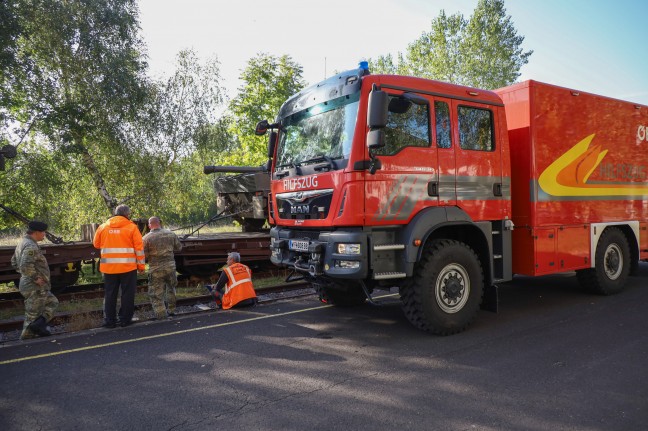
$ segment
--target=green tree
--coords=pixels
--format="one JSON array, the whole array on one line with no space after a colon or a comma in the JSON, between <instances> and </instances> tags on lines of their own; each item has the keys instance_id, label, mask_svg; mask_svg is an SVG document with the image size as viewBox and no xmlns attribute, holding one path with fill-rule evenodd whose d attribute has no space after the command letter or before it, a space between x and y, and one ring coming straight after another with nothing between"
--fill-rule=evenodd
<instances>
[{"instance_id":1,"label":"green tree","mask_svg":"<svg viewBox=\"0 0 648 431\"><path fill-rule=\"evenodd\" d=\"M145 192L138 201L141 208L149 214L155 214L178 223L188 223L200 220L209 208L204 204L213 200L210 178L202 173L202 164L208 164L221 148L219 144L223 137L221 123L218 117L224 98L220 82L219 64L216 57L202 62L192 50L184 50L177 54L176 70L170 77L156 83L154 102L144 121L138 122L147 156L146 164L139 168L146 171L149 179Z\"/></svg>"},{"instance_id":2,"label":"green tree","mask_svg":"<svg viewBox=\"0 0 648 431\"><path fill-rule=\"evenodd\" d=\"M409 70L403 57L402 53L398 53L396 62L391 54L381 56L376 59L368 59L369 67L372 73L377 74L396 74L403 75L412 74Z\"/></svg>"},{"instance_id":3,"label":"green tree","mask_svg":"<svg viewBox=\"0 0 648 431\"><path fill-rule=\"evenodd\" d=\"M463 76L462 53L462 43L464 31L466 24L460 13L449 16L442 10L437 18L433 19L430 32L423 33L419 39L408 46L406 57L407 61L406 66L411 75L448 82L459 83L465 83Z\"/></svg>"},{"instance_id":4,"label":"green tree","mask_svg":"<svg viewBox=\"0 0 648 431\"><path fill-rule=\"evenodd\" d=\"M11 108L16 102L11 98L16 96L11 90L11 71L16 65L17 40L21 32L21 28L18 18L18 3L11 1L2 1L0 4L0 100L0 107L4 107ZM0 121L5 122L5 109L0 109ZM0 139L2 139L2 134L0 134Z\"/></svg>"},{"instance_id":5,"label":"green tree","mask_svg":"<svg viewBox=\"0 0 648 431\"><path fill-rule=\"evenodd\" d=\"M232 152L225 157L225 164L257 166L267 161L266 150L267 138L256 136L254 132L256 123L261 120L266 119L271 122L276 118L280 107L288 98L301 90L305 85L302 75L302 67L286 55L279 57L261 53L249 60L240 78L243 82L236 97L230 102L229 107L232 117L228 119L231 133L237 139L231 143L239 148L237 152Z\"/></svg>"},{"instance_id":6,"label":"green tree","mask_svg":"<svg viewBox=\"0 0 648 431\"><path fill-rule=\"evenodd\" d=\"M520 75L519 71L523 65L527 63L532 51L524 52L521 46L525 37L517 35L511 16L506 16L506 11L503 0L479 0L478 4L465 29L463 43L461 44L463 64L463 74L468 84L479 88L494 89L514 83Z\"/></svg>"},{"instance_id":7,"label":"green tree","mask_svg":"<svg viewBox=\"0 0 648 431\"><path fill-rule=\"evenodd\" d=\"M202 63L193 50L182 50L177 56L176 71L165 81L158 83L156 95L156 107L149 121L151 125L147 147L147 151L166 155L169 167L179 157L187 156L204 144L200 139L204 139L200 132L206 127L216 122L219 108L224 100L223 92L220 86L220 70L217 58L209 59Z\"/></svg>"},{"instance_id":8,"label":"green tree","mask_svg":"<svg viewBox=\"0 0 648 431\"><path fill-rule=\"evenodd\" d=\"M20 102L0 108L7 119L2 132L19 145L26 137L40 139L45 138L50 150L63 151L70 157L75 156L92 180L93 186L109 209L113 209L118 203L117 194L122 194L121 186L126 171L133 167L128 158L134 143L126 138L142 106L148 99L150 86L145 76L146 64L142 56L144 46L138 35L137 4L135 0L16 0L18 35L15 39L15 55L5 70L4 89L10 92L10 99ZM19 127L10 131L10 125Z\"/></svg>"},{"instance_id":9,"label":"green tree","mask_svg":"<svg viewBox=\"0 0 648 431\"><path fill-rule=\"evenodd\" d=\"M399 73L481 88L492 89L512 84L520 75L520 69L528 60L533 51L524 52L521 46L525 37L517 35L511 16L507 16L503 0L479 0L471 17L467 21L461 13L447 16L443 10L431 23L431 29L409 45L404 55L399 53L399 61L395 65L391 56L383 56L371 61L371 68L374 73Z\"/></svg>"}]
</instances>

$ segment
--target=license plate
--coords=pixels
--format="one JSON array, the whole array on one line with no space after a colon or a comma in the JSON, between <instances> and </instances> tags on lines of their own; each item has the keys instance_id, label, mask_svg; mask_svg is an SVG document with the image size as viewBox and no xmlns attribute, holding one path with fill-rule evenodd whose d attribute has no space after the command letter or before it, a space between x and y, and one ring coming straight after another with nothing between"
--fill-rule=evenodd
<instances>
[{"instance_id":1,"label":"license plate","mask_svg":"<svg viewBox=\"0 0 648 431\"><path fill-rule=\"evenodd\" d=\"M309 241L299 240L290 240L289 243L289 249L297 251L308 252Z\"/></svg>"}]
</instances>

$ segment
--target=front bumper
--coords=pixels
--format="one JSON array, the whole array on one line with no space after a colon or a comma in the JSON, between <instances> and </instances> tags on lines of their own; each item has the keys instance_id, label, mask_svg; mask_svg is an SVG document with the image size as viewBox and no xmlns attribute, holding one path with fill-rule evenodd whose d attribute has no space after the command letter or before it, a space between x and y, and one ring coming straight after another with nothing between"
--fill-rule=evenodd
<instances>
[{"instance_id":1,"label":"front bumper","mask_svg":"<svg viewBox=\"0 0 648 431\"><path fill-rule=\"evenodd\" d=\"M277 227L273 227L270 232L271 242L270 247L272 263L278 266L289 268L301 273L307 273L313 277L323 276L332 278L349 279L365 279L368 274L368 234L360 228L331 231L320 231L300 230ZM360 244L359 254L346 254L338 253L338 244Z\"/></svg>"}]
</instances>

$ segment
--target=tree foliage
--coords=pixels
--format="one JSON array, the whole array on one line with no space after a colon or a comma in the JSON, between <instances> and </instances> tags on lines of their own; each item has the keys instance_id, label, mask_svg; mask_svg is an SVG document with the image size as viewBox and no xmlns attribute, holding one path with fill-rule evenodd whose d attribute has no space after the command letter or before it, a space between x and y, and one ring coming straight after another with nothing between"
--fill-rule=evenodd
<instances>
[{"instance_id":1,"label":"tree foliage","mask_svg":"<svg viewBox=\"0 0 648 431\"><path fill-rule=\"evenodd\" d=\"M15 103L14 99L15 95L11 88L11 71L16 67L17 44L17 40L21 32L20 23L18 17L18 6L16 2L8 1L2 1L0 4L0 100L0 106L5 109L0 109L0 121L4 122L6 119L6 109L12 109Z\"/></svg>"},{"instance_id":2,"label":"tree foliage","mask_svg":"<svg viewBox=\"0 0 648 431\"><path fill-rule=\"evenodd\" d=\"M92 179L95 188L103 198L108 208L114 208L118 202L109 190L100 159L126 150L133 143L126 140L129 124L139 115L141 105L147 100L149 87L145 74L146 66L142 56L143 46L138 34L137 5L135 0L14 0L18 33L15 39L15 55L5 70L4 84L13 102L9 109L3 106L3 113L8 119L3 132L18 145L28 136L42 136L52 150L76 155ZM117 177L121 177L120 167L127 167L129 163L119 163L114 169Z\"/></svg>"},{"instance_id":3,"label":"tree foliage","mask_svg":"<svg viewBox=\"0 0 648 431\"><path fill-rule=\"evenodd\" d=\"M220 86L220 72L217 57L202 62L193 50L182 50L177 56L176 70L167 80L158 83L157 88L154 114L150 120L151 124L148 151L167 155L169 165L180 157L188 156L200 146L200 131L205 127L216 122L218 109L224 100L223 92Z\"/></svg>"},{"instance_id":4,"label":"tree foliage","mask_svg":"<svg viewBox=\"0 0 648 431\"><path fill-rule=\"evenodd\" d=\"M214 208L213 177L202 173L203 164L260 165L266 158L266 138L254 136L254 125L260 120L274 118L283 102L303 87L302 67L287 56L277 57L261 53L250 60L241 77L243 83L236 98L225 108L217 58L203 62L190 50L180 51L175 72L166 79L152 80L146 76L145 47L139 35L138 11L136 0L14 0L0 3L0 43L0 139L18 147L18 156L8 161L6 171L0 172L0 202L28 216L48 221L54 232L74 238L81 224L103 221L118 203L129 203L136 218L157 215L174 224L193 224L208 219ZM0 230L20 224L3 212L0 216Z\"/></svg>"},{"instance_id":5,"label":"tree foliage","mask_svg":"<svg viewBox=\"0 0 648 431\"><path fill-rule=\"evenodd\" d=\"M214 201L210 178L202 173L202 167L220 151L219 141L229 138L221 133L219 114L224 101L223 90L220 84L219 62L215 57L202 62L193 50L183 50L177 54L176 69L170 76L155 83L155 97L145 121L139 123L147 159L144 168L148 176L145 194L138 201L139 207L148 214L155 214L178 223L191 223L204 218L210 207L206 202Z\"/></svg>"},{"instance_id":6,"label":"tree foliage","mask_svg":"<svg viewBox=\"0 0 648 431\"><path fill-rule=\"evenodd\" d=\"M237 96L230 102L229 107L231 114L229 121L231 134L237 138L232 144L239 149L235 152L231 152L225 158L226 164L257 166L267 160L266 152L267 137L259 137L254 134L255 126L258 121L266 119L272 122L276 116L281 106L288 98L306 86L302 76L302 67L289 56L285 55L280 57L261 53L249 60L240 78L243 83L239 88Z\"/></svg>"},{"instance_id":7,"label":"tree foliage","mask_svg":"<svg viewBox=\"0 0 648 431\"><path fill-rule=\"evenodd\" d=\"M517 34L510 16L507 16L503 0L480 0L465 29L465 42L461 44L464 74L470 85L482 88L492 89L502 87L514 83L520 75L519 69L527 63L532 51L524 52L521 46L525 38Z\"/></svg>"},{"instance_id":8,"label":"tree foliage","mask_svg":"<svg viewBox=\"0 0 648 431\"><path fill-rule=\"evenodd\" d=\"M469 20L459 13L448 16L442 9L438 16L432 20L430 31L424 33L408 46L404 55L399 52L397 63L390 54L371 61L371 70L375 73L404 74L481 88L490 89L498 88L514 83L519 76L521 67L527 63L532 51L524 52L521 46L525 38L518 35L510 16L506 15L506 11L503 0L480 0Z\"/></svg>"}]
</instances>

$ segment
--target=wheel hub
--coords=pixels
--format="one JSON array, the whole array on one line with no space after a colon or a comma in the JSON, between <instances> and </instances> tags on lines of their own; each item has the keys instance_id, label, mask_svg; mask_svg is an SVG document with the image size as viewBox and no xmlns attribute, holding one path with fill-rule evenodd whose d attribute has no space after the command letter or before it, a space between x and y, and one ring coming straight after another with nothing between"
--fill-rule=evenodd
<instances>
[{"instance_id":1,"label":"wheel hub","mask_svg":"<svg viewBox=\"0 0 648 431\"><path fill-rule=\"evenodd\" d=\"M607 261L606 264L609 268L613 270L619 267L619 258L617 254L613 252L610 252L607 257Z\"/></svg>"},{"instance_id":2,"label":"wheel hub","mask_svg":"<svg viewBox=\"0 0 648 431\"><path fill-rule=\"evenodd\" d=\"M610 279L614 280L618 278L622 271L623 267L623 262L620 249L616 244L611 244L606 251L604 258L604 268L607 275Z\"/></svg>"},{"instance_id":3,"label":"wheel hub","mask_svg":"<svg viewBox=\"0 0 648 431\"><path fill-rule=\"evenodd\" d=\"M444 294L444 298L448 300L448 302L453 303L457 302L461 298L463 289L462 281L460 279L458 275L454 274L449 276L443 288Z\"/></svg>"},{"instance_id":4,"label":"wheel hub","mask_svg":"<svg viewBox=\"0 0 648 431\"><path fill-rule=\"evenodd\" d=\"M470 280L466 269L457 263L448 265L440 272L436 282L435 293L437 305L445 312L450 314L455 313L461 310L467 302L470 290Z\"/></svg>"}]
</instances>

